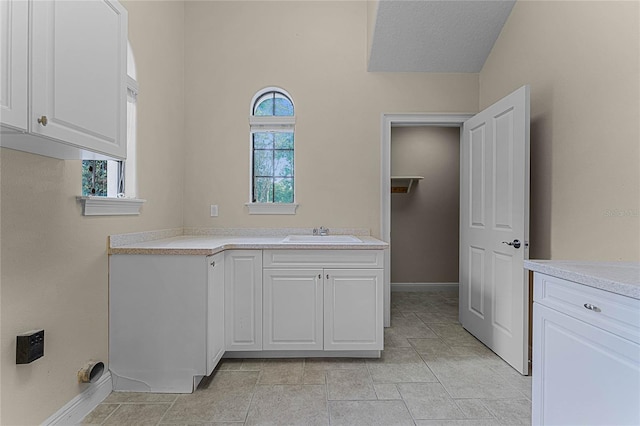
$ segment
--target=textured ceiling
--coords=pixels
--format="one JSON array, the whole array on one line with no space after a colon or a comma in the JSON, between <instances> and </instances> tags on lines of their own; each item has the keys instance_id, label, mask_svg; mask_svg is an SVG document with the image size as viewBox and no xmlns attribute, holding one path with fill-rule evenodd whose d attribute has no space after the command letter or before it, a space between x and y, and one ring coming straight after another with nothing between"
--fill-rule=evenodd
<instances>
[{"instance_id":1,"label":"textured ceiling","mask_svg":"<svg viewBox=\"0 0 640 426\"><path fill-rule=\"evenodd\" d=\"M380 0L378 4L368 68L372 72L442 72L479 73L516 1L514 0Z\"/></svg>"}]
</instances>

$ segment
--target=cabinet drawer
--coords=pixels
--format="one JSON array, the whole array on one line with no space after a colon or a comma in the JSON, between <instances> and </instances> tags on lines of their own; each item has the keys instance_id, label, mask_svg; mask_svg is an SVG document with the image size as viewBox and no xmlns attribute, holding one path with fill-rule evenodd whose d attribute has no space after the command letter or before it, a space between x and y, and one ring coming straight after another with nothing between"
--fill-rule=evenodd
<instances>
[{"instance_id":1,"label":"cabinet drawer","mask_svg":"<svg viewBox=\"0 0 640 426\"><path fill-rule=\"evenodd\" d=\"M561 279L538 273L535 273L534 282L534 300L538 303L582 320L593 325L607 330L629 340L640 343L640 300L635 299ZM594 309L589 309L585 306L592 306Z\"/></svg>"},{"instance_id":2,"label":"cabinet drawer","mask_svg":"<svg viewBox=\"0 0 640 426\"><path fill-rule=\"evenodd\" d=\"M332 268L383 268L383 262L384 250L263 250L263 265L266 269L270 267L303 268L311 267Z\"/></svg>"}]
</instances>

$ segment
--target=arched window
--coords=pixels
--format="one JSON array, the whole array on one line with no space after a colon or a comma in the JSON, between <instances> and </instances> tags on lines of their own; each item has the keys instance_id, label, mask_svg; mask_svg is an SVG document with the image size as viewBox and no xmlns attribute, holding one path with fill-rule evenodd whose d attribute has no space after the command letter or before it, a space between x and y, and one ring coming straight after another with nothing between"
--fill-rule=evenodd
<instances>
[{"instance_id":1,"label":"arched window","mask_svg":"<svg viewBox=\"0 0 640 426\"><path fill-rule=\"evenodd\" d=\"M254 96L251 105L250 125L251 145L251 201L248 205L251 214L295 214L294 131L295 121L294 104L290 95L282 89L276 88L268 88L260 91Z\"/></svg>"},{"instance_id":2,"label":"arched window","mask_svg":"<svg viewBox=\"0 0 640 426\"><path fill-rule=\"evenodd\" d=\"M127 161L109 160L82 160L82 196L122 197L133 198L137 197L136 172L136 140L137 118L137 105L138 85L136 79L136 68L131 46L128 42L127 51L127 130L126 134L127 142Z\"/></svg>"}]
</instances>

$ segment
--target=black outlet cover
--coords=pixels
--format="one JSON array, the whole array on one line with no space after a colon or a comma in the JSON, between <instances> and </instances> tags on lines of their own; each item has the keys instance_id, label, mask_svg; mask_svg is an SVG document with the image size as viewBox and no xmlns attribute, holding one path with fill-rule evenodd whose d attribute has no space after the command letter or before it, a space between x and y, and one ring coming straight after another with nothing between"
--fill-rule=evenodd
<instances>
[{"instance_id":1,"label":"black outlet cover","mask_svg":"<svg viewBox=\"0 0 640 426\"><path fill-rule=\"evenodd\" d=\"M44 330L33 330L17 336L16 357L16 364L25 364L30 363L44 355Z\"/></svg>"}]
</instances>

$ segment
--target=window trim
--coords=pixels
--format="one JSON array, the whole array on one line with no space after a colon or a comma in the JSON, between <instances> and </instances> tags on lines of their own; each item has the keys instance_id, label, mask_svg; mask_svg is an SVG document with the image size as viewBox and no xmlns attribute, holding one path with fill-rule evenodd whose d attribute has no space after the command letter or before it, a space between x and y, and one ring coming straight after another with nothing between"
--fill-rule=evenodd
<instances>
[{"instance_id":1,"label":"window trim","mask_svg":"<svg viewBox=\"0 0 640 426\"><path fill-rule=\"evenodd\" d=\"M244 204L248 207L249 214L254 215L296 215L296 210L299 205L298 203L260 203L250 202Z\"/></svg>"},{"instance_id":2,"label":"window trim","mask_svg":"<svg viewBox=\"0 0 640 426\"><path fill-rule=\"evenodd\" d=\"M119 215L140 215L140 209L147 200L134 198L119 198L99 196L77 196L76 200L82 204L84 216L96 216Z\"/></svg>"}]
</instances>

